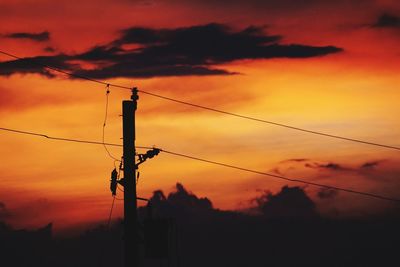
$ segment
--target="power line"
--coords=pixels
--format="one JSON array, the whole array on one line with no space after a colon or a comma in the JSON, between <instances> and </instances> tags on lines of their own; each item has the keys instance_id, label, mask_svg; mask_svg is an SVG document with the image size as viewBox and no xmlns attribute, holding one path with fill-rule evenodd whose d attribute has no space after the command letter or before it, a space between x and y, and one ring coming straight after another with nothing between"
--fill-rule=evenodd
<instances>
[{"instance_id":1,"label":"power line","mask_svg":"<svg viewBox=\"0 0 400 267\"><path fill-rule=\"evenodd\" d=\"M363 195L365 196L372 197L384 200L388 200L398 202L400 202L400 199L397 199L380 195L349 189L333 186L312 182L307 181L299 179L290 178L282 176L264 172L259 171L241 167L224 163L222 163L206 159L204 159L192 156L165 150L160 149L162 152L173 155L190 159L208 163L225 167L243 171L271 177L292 182L296 182L314 186L346 192L350 193Z\"/></svg>"},{"instance_id":2,"label":"power line","mask_svg":"<svg viewBox=\"0 0 400 267\"><path fill-rule=\"evenodd\" d=\"M111 208L109 214L107 225L108 230L110 227L112 216L112 214L113 210L116 197L114 195L113 198Z\"/></svg>"},{"instance_id":3,"label":"power line","mask_svg":"<svg viewBox=\"0 0 400 267\"><path fill-rule=\"evenodd\" d=\"M400 202L400 199L398 199L376 194L360 191L350 189L311 182L300 179L290 178L278 175L246 168L235 165L228 164L206 159L184 154L162 149L158 148L161 151L168 154L193 160L199 161L242 171L256 174L270 177L287 181L301 183L313 186L336 190L345 192L355 194L371 197L383 200L387 200L396 202ZM57 137L53 137L43 134L0 127L0 130L8 131L14 133L30 135L42 137L55 140L72 142L85 143L90 144L103 145L103 143L94 141L74 139ZM151 149L155 147L141 146L136 146L136 148L141 149ZM117 146L121 147L123 145L119 144L107 143L107 145L113 146Z\"/></svg>"},{"instance_id":4,"label":"power line","mask_svg":"<svg viewBox=\"0 0 400 267\"><path fill-rule=\"evenodd\" d=\"M29 135L42 137L53 140L64 141L80 143L92 144L97 145L103 145L105 144L109 146L115 146L122 147L122 145L121 144L109 143L105 143L97 141L86 140L78 139L67 138L59 137L55 137L44 134L26 131L17 130L8 128L0 127L0 130L12 132L16 133Z\"/></svg>"},{"instance_id":5,"label":"power line","mask_svg":"<svg viewBox=\"0 0 400 267\"><path fill-rule=\"evenodd\" d=\"M8 128L0 127L0 130L5 131L21 134L36 136L41 137L45 137L43 138L59 141L73 142L97 145L101 145L106 144L107 146L122 147L124 146L122 144L110 143L105 143L98 141L87 140L79 139L67 138L59 137L55 137L40 133L19 130ZM151 149L154 147L146 146L136 146L136 148L143 149Z\"/></svg>"},{"instance_id":6,"label":"power line","mask_svg":"<svg viewBox=\"0 0 400 267\"><path fill-rule=\"evenodd\" d=\"M396 146L388 145L352 138L337 135L316 131L310 130L289 125L266 120L221 110L209 107L188 102L176 99L153 93L141 90L138 90L138 92L165 100L189 106L210 111L235 117L239 118L263 123L298 131L321 136L337 139L359 143L374 146L391 149L400 150L400 147ZM25 60L35 64L44 68L59 72L69 76L105 85L108 87L115 87L121 89L133 90L131 89L133 88L125 86L109 83L80 75L70 72L51 66L40 63L29 58L22 58L12 54L0 50L0 53L19 60Z\"/></svg>"},{"instance_id":7,"label":"power line","mask_svg":"<svg viewBox=\"0 0 400 267\"><path fill-rule=\"evenodd\" d=\"M105 115L103 124L102 129L102 141L104 148L108 155L108 156L114 160L114 162L119 161L121 161L120 160L113 156L109 150L108 149L106 144L105 143L105 129L107 121L108 115L109 94L110 93L109 86L108 84L106 87L106 98L105 111Z\"/></svg>"},{"instance_id":8,"label":"power line","mask_svg":"<svg viewBox=\"0 0 400 267\"><path fill-rule=\"evenodd\" d=\"M31 58L24 58L11 54L7 52L3 51L0 50L0 53L6 55L15 59L22 60L32 63L43 68L44 68L58 72L66 75L69 76L85 80L97 83L104 85L108 85L114 87L122 89L127 89L131 90L132 88L115 84L113 84L102 81L88 77L80 75L67 71L61 69L53 66L51 66L38 62Z\"/></svg>"},{"instance_id":9,"label":"power line","mask_svg":"<svg viewBox=\"0 0 400 267\"><path fill-rule=\"evenodd\" d=\"M183 101L168 97L163 96L161 95L148 92L142 90L138 90L139 92L155 97L174 102L210 111L240 118L258 122L269 124L290 129L304 132L318 135L328 137L349 141L370 145L399 150L400 150L400 147L393 146L376 143L357 139L349 138L341 136L315 131L305 129L288 125L275 122L269 121L248 116L238 114L217 109L212 108Z\"/></svg>"}]
</instances>

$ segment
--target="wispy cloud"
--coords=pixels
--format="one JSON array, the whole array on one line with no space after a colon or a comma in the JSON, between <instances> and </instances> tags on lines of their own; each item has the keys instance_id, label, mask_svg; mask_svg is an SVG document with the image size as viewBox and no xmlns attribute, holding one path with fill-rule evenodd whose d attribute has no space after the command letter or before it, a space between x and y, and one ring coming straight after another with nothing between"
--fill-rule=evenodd
<instances>
[{"instance_id":1,"label":"wispy cloud","mask_svg":"<svg viewBox=\"0 0 400 267\"><path fill-rule=\"evenodd\" d=\"M400 28L400 16L388 13L383 13L377 18L376 22L372 24L373 27L382 28Z\"/></svg>"},{"instance_id":2,"label":"wispy cloud","mask_svg":"<svg viewBox=\"0 0 400 267\"><path fill-rule=\"evenodd\" d=\"M318 191L317 196L321 199L331 199L337 196L339 192L340 191L334 190L336 189L323 188L322 189Z\"/></svg>"},{"instance_id":3,"label":"wispy cloud","mask_svg":"<svg viewBox=\"0 0 400 267\"><path fill-rule=\"evenodd\" d=\"M17 32L5 35L5 37L9 38L18 39L27 39L39 42L42 42L50 40L50 33L47 31L42 31L44 32L37 33L21 32Z\"/></svg>"}]
</instances>

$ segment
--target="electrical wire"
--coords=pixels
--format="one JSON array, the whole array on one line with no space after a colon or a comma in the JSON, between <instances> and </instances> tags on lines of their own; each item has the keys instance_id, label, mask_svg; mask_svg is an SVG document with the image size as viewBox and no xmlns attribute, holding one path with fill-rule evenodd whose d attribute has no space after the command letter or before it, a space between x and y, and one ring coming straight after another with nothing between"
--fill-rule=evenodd
<instances>
[{"instance_id":1,"label":"electrical wire","mask_svg":"<svg viewBox=\"0 0 400 267\"><path fill-rule=\"evenodd\" d=\"M185 154L175 152L159 148L156 148L163 152L172 155L189 159L203 162L224 167L238 170L242 171L270 177L287 181L291 182L295 182L304 184L323 188L332 189L349 193L356 194L383 200L387 200L395 202L400 202L400 199L390 197L366 192L349 189L341 187L327 185L319 183L311 182L301 179L290 178L278 175L246 168L235 165L224 163L197 157ZM100 145L104 144L100 142L83 140L65 138L55 137L50 137L44 134L24 131L7 128L0 127L0 130L8 131L10 132L38 136L56 140L72 142L84 143ZM141 146L135 146L136 148L141 149L153 149L157 147ZM112 144L108 143L108 145L119 146L121 147L123 145L117 144Z\"/></svg>"},{"instance_id":2,"label":"electrical wire","mask_svg":"<svg viewBox=\"0 0 400 267\"><path fill-rule=\"evenodd\" d=\"M108 156L114 160L114 166L116 161L120 161L120 160L113 156L109 150L108 149L106 144L105 143L105 129L107 121L108 113L109 96L110 90L109 91L109 86L107 83L106 90L106 98L105 111L105 115L102 130L102 141L105 151L107 152Z\"/></svg>"},{"instance_id":3,"label":"electrical wire","mask_svg":"<svg viewBox=\"0 0 400 267\"><path fill-rule=\"evenodd\" d=\"M183 154L170 151L162 149L159 150L162 152L176 156L182 157L194 160L208 163L225 167L238 170L257 174L271 177L292 182L302 183L308 185L341 191L349 193L357 194L370 197L397 202L400 202L400 199L393 198L375 194L339 187L327 185L319 183L312 182L306 181L302 179L298 179L290 178L265 172L250 169L242 167L224 163L214 161Z\"/></svg>"},{"instance_id":4,"label":"electrical wire","mask_svg":"<svg viewBox=\"0 0 400 267\"><path fill-rule=\"evenodd\" d=\"M107 226L108 230L110 227L112 215L114 205L116 197L115 196L111 197L113 198L111 207L108 220Z\"/></svg>"},{"instance_id":5,"label":"electrical wire","mask_svg":"<svg viewBox=\"0 0 400 267\"><path fill-rule=\"evenodd\" d=\"M111 197L113 198L111 207L108 220L107 225L108 230L110 227L112 216L113 209L116 198L116 196L114 195Z\"/></svg>"},{"instance_id":6,"label":"electrical wire","mask_svg":"<svg viewBox=\"0 0 400 267\"><path fill-rule=\"evenodd\" d=\"M69 138L57 137L50 136L45 134L32 132L19 130L1 127L0 126L0 130L5 131L22 134L35 136L42 137L48 139L60 141L74 142L79 143L84 143L88 144L101 145L106 144L107 146L111 146L122 147L122 145L121 144L109 143L105 143L97 141L86 140ZM147 148L149 147L145 147L143 148Z\"/></svg>"},{"instance_id":7,"label":"electrical wire","mask_svg":"<svg viewBox=\"0 0 400 267\"><path fill-rule=\"evenodd\" d=\"M23 60L31 63L40 67L55 71L66 75L69 76L89 81L100 84L113 86L114 87L122 89L127 89L131 90L132 88L127 87L109 83L95 79L80 75L67 71L61 69L56 67L40 63L35 60L31 58L23 58L4 51L0 51L1 55L2 54L18 60Z\"/></svg>"},{"instance_id":8,"label":"electrical wire","mask_svg":"<svg viewBox=\"0 0 400 267\"><path fill-rule=\"evenodd\" d=\"M138 92L158 98L193 107L206 110L239 118L263 123L298 131L321 136L348 141L359 143L367 145L380 147L389 149L400 150L400 146L387 145L374 142L366 141L359 139L351 138L327 133L311 130L306 129L285 124L266 120L221 110L180 100L149 92L141 90L138 90ZM51 66L39 63L30 58L22 58L4 51L0 51L0 53L19 60L26 60L39 66L55 71L62 73L69 76L97 83L122 89L132 90L132 88L125 86L109 83L91 78L79 75Z\"/></svg>"},{"instance_id":9,"label":"electrical wire","mask_svg":"<svg viewBox=\"0 0 400 267\"><path fill-rule=\"evenodd\" d=\"M167 97L161 95L148 92L141 90L137 91L148 95L181 104L206 110L218 113L232 116L248 120L269 124L294 130L308 133L322 136L354 142L391 149L400 150L400 147L371 142L358 139L351 138L330 134L306 129L292 126L280 123L265 120L252 117L230 112L208 107L179 100L173 98Z\"/></svg>"}]
</instances>

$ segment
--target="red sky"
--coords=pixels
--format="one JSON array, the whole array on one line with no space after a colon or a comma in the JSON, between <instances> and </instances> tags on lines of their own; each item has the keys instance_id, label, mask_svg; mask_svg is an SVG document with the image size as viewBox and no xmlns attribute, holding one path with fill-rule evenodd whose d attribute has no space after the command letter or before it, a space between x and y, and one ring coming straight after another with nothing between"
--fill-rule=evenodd
<instances>
[{"instance_id":1,"label":"red sky","mask_svg":"<svg viewBox=\"0 0 400 267\"><path fill-rule=\"evenodd\" d=\"M202 75L135 77L116 72L104 80L220 109L313 130L396 146L400 146L399 107L400 6L397 1L313 1L234 1L127 1L80 1L79 5L66 1L26 1L1 1L0 6L0 49L22 57L68 55L81 55L97 46L110 46L113 41L122 40L123 30L139 27L152 30L160 36L169 32L172 36L183 29L217 23L227 28L222 32L233 38L250 26L258 28L257 36L281 36L277 43L282 46L293 44L315 47L337 47L343 51L302 58L249 56L245 48L229 56L229 44L221 56L213 55L213 62L208 67L238 74L230 75ZM398 151L331 139L208 112L174 104L141 94L137 116L137 145L157 146L174 151L296 178L400 198L400 159ZM57 228L106 219L112 201L108 187L109 175L114 165L102 146L95 146L60 142L0 132L0 202L5 205L0 214L5 220L18 227L33 227L54 221ZM36 73L23 74L16 69L6 75L9 57L0 55L0 126L44 133L49 135L82 139L101 140L105 101L105 86L81 80L73 80L61 75L52 78ZM218 209L241 209L251 206L251 200L265 190L276 192L286 184L281 181L162 154L143 165L138 187L138 195L148 198L157 188L169 192L178 181L200 196L208 196ZM330 199L319 199L317 187L304 188L316 202L321 212L333 216L350 216L380 213L392 207L393 203L342 193ZM129 92L111 88L106 142L121 143L121 101L130 97ZM96 68L100 62L78 62L81 68ZM122 203L117 203L115 217L122 216ZM36 34L48 31L48 38L39 41ZM112 154L120 157L123 150L111 147ZM329 163L337 164L338 168L329 168ZM308 161L287 161L300 158ZM121 48L130 49L129 43ZM136 48L148 45L143 43Z\"/></svg>"}]
</instances>

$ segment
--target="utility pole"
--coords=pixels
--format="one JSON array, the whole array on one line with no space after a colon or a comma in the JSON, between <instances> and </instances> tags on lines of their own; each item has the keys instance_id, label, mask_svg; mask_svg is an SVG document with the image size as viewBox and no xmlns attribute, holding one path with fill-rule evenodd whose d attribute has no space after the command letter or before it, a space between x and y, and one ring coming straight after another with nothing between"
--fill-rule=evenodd
<instances>
[{"instance_id":1,"label":"utility pole","mask_svg":"<svg viewBox=\"0 0 400 267\"><path fill-rule=\"evenodd\" d=\"M124 267L138 267L138 241L137 208L136 177L136 167L135 156L136 152L135 147L135 113L137 108L138 92L137 88L133 88L132 93L131 100L127 100L122 102L123 116L123 160L124 182Z\"/></svg>"}]
</instances>

